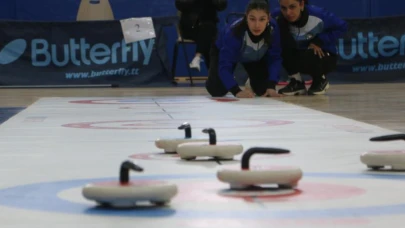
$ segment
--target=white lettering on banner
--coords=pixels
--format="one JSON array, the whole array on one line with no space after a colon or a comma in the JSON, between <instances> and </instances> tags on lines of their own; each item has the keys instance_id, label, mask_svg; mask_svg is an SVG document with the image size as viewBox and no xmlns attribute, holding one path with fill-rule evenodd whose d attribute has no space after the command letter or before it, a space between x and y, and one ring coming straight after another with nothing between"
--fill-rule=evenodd
<instances>
[{"instance_id":1,"label":"white lettering on banner","mask_svg":"<svg viewBox=\"0 0 405 228\"><path fill-rule=\"evenodd\" d=\"M85 38L82 38L78 41L74 38L70 39L68 44L63 44L62 53L59 53L61 45L51 44L45 39L35 39L31 41L32 53L31 51L32 63L33 66L41 67L45 67L52 64L59 67L63 67L71 63L78 66L85 65L90 65L94 64L101 65L108 63L114 64L121 63L126 63L129 61L135 62L139 61L140 51L142 52L144 58L143 61L143 65L148 65L151 57L155 41L155 39L145 40L131 43L128 46L123 39L122 42L117 42L109 46L103 43L91 44L87 43ZM78 50L80 54L77 56L76 54ZM118 58L120 52L122 58Z\"/></svg>"}]
</instances>

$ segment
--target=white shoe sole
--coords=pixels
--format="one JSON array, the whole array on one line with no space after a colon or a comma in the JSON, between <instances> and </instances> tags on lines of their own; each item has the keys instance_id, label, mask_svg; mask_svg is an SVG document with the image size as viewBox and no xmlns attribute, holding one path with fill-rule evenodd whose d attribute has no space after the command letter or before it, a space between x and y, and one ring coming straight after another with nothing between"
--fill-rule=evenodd
<instances>
[{"instance_id":1,"label":"white shoe sole","mask_svg":"<svg viewBox=\"0 0 405 228\"><path fill-rule=\"evenodd\" d=\"M319 92L312 92L313 95L324 95L329 88L329 83L328 83L325 88L325 89Z\"/></svg>"}]
</instances>

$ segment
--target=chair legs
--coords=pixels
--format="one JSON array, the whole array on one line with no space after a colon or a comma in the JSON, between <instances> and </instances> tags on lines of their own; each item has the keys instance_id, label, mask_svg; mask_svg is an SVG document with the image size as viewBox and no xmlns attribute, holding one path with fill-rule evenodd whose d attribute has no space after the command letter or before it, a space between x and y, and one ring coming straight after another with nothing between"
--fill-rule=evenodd
<instances>
[{"instance_id":1,"label":"chair legs","mask_svg":"<svg viewBox=\"0 0 405 228\"><path fill-rule=\"evenodd\" d=\"M178 51L180 42L176 42L174 48L173 55L172 72L173 81L175 81L175 77L176 73L177 65ZM185 58L185 62L186 68L187 69L190 81L190 85L192 86L194 85L192 77L191 72L189 65L189 60L186 49L186 44L181 42L182 47Z\"/></svg>"},{"instance_id":2,"label":"chair legs","mask_svg":"<svg viewBox=\"0 0 405 228\"><path fill-rule=\"evenodd\" d=\"M172 73L171 71L173 83L175 83L175 78L177 66L177 62L178 52L179 44L180 43L176 42L174 48L172 62L173 60L172 65Z\"/></svg>"}]
</instances>

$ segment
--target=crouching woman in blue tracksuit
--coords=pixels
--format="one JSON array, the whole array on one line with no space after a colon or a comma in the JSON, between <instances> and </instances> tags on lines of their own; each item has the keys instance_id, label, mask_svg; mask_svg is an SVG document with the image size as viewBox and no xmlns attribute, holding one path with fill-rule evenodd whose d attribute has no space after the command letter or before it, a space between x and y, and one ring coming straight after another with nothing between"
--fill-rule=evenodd
<instances>
[{"instance_id":1,"label":"crouching woman in blue tracksuit","mask_svg":"<svg viewBox=\"0 0 405 228\"><path fill-rule=\"evenodd\" d=\"M283 66L289 75L290 81L287 86L279 90L279 93L286 95L297 95L302 94L315 95L324 94L329 87L329 83L327 79L327 74L335 70L338 58L337 53L337 40L342 37L347 30L347 23L333 14L320 7L308 4L308 0L279 0L280 8L272 12L272 16L277 20L279 26L280 32L282 50ZM303 81L302 81L300 73L307 74L312 77L312 85L307 91Z\"/></svg>"},{"instance_id":2,"label":"crouching woman in blue tracksuit","mask_svg":"<svg viewBox=\"0 0 405 228\"><path fill-rule=\"evenodd\" d=\"M245 16L225 28L219 35L218 39L212 47L210 52L211 60L211 65L209 69L209 75L206 84L206 88L212 97L220 97L225 95L230 91L235 97L242 98L251 98L256 96L265 96L276 97L281 95L276 92L275 87L279 79L279 72L281 68L281 50L279 32L276 21L270 18L269 7L266 0L251 0L247 7ZM250 89L241 90L235 79L233 74L237 63L241 63L244 67L250 79Z\"/></svg>"}]
</instances>

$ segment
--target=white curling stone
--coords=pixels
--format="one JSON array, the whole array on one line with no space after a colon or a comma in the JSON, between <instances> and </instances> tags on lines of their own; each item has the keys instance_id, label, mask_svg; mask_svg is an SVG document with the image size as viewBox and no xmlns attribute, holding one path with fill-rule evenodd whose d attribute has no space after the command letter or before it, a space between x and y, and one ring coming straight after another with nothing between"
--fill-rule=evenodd
<instances>
[{"instance_id":1,"label":"white curling stone","mask_svg":"<svg viewBox=\"0 0 405 228\"><path fill-rule=\"evenodd\" d=\"M167 153L172 153L176 152L176 150L179 144L191 142L206 142L209 140L207 139L189 138L172 138L174 139L167 138L163 138L161 139L157 139L155 142L156 147L162 149Z\"/></svg>"},{"instance_id":2,"label":"white curling stone","mask_svg":"<svg viewBox=\"0 0 405 228\"><path fill-rule=\"evenodd\" d=\"M302 172L300 168L286 168L284 169L256 170L221 170L217 172L217 178L221 181L235 186L239 185L244 186L252 185L271 184L276 184L289 186L294 187L296 186L298 182L302 177Z\"/></svg>"},{"instance_id":3,"label":"white curling stone","mask_svg":"<svg viewBox=\"0 0 405 228\"><path fill-rule=\"evenodd\" d=\"M202 156L215 157L219 157L227 159L232 159L236 155L243 153L243 145L236 143L226 142L218 143L214 145L210 145L209 142L190 142L186 143L179 144L177 148L177 152L180 156L182 158L197 157Z\"/></svg>"},{"instance_id":4,"label":"white curling stone","mask_svg":"<svg viewBox=\"0 0 405 228\"><path fill-rule=\"evenodd\" d=\"M162 182L129 182L129 184L123 185L117 182L118 183L96 184L89 184L83 187L82 192L84 198L103 204L104 203L119 207L124 206L133 206L137 202L144 201L148 201L152 203L162 204L167 203L177 194L178 190L176 185Z\"/></svg>"},{"instance_id":5,"label":"white curling stone","mask_svg":"<svg viewBox=\"0 0 405 228\"><path fill-rule=\"evenodd\" d=\"M372 168L376 167L377 168L382 168L385 166L389 166L394 170L405 170L405 151L376 151L372 152L367 152L361 155L360 159L362 163Z\"/></svg>"}]
</instances>

